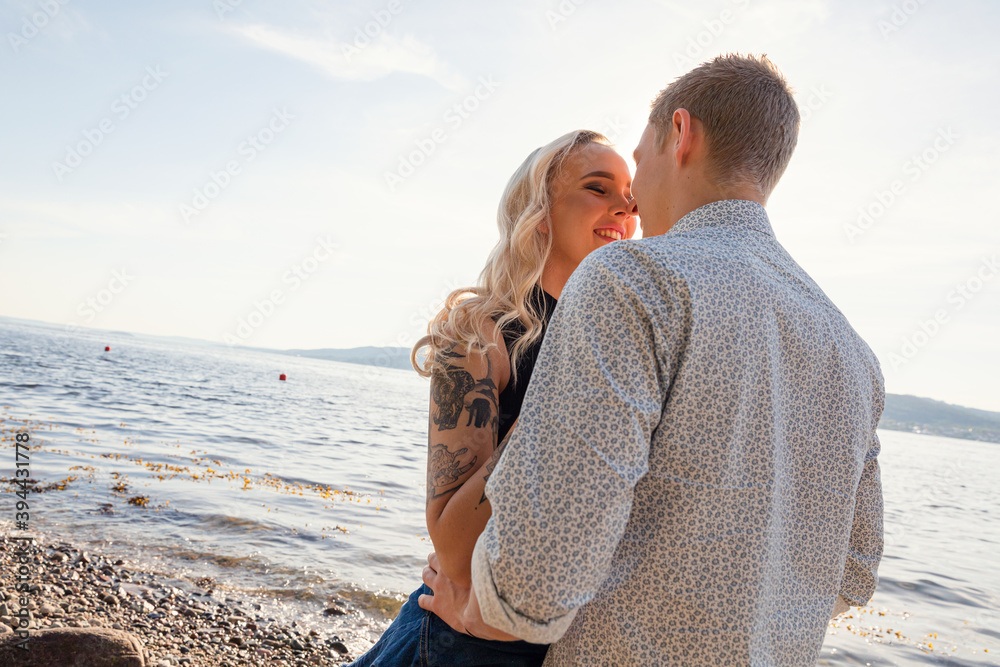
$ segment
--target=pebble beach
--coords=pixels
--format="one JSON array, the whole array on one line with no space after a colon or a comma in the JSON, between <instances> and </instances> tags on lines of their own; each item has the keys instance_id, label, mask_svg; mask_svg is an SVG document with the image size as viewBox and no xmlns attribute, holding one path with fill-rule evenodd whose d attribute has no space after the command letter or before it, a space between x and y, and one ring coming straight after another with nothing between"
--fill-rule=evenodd
<instances>
[{"instance_id":1,"label":"pebble beach","mask_svg":"<svg viewBox=\"0 0 1000 667\"><path fill-rule=\"evenodd\" d=\"M188 582L160 574L136 570L123 560L81 550L69 542L36 534L31 551L28 615L30 633L55 628L103 628L131 634L141 642L145 665L159 666L219 667L268 664L293 665L339 665L350 661L371 645L366 632L351 632L351 625L359 614L346 603L331 599L319 613L286 623L278 621L272 611L281 601L245 596L231 597L219 583L206 579ZM15 589L15 553L20 545L11 538L22 534L5 530L0 538L0 641L12 642L17 624L18 594ZM14 662L0 654L0 664L21 664Z\"/></svg>"}]
</instances>

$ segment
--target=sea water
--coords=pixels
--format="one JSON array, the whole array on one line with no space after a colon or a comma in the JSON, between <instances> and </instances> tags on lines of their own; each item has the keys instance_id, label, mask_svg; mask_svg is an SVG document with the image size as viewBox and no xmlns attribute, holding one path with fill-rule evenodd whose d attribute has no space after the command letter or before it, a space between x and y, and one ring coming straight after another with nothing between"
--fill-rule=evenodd
<instances>
[{"instance_id":1,"label":"sea water","mask_svg":"<svg viewBox=\"0 0 1000 667\"><path fill-rule=\"evenodd\" d=\"M117 553L142 567L192 581L206 575L231 590L263 594L319 610L330 597L348 598L374 617L390 618L405 595L417 587L430 544L424 524L428 383L411 371L339 363L247 349L0 319L0 426L8 443L13 432L29 432L32 444L30 471L44 492L31 494L31 525L100 551ZM820 658L822 665L1000 665L1000 498L994 485L1000 474L1000 445L881 430L886 542L879 587L871 604L832 623ZM15 499L6 483L0 498L0 519L12 518ZM0 477L13 478L14 448L6 447Z\"/></svg>"}]
</instances>

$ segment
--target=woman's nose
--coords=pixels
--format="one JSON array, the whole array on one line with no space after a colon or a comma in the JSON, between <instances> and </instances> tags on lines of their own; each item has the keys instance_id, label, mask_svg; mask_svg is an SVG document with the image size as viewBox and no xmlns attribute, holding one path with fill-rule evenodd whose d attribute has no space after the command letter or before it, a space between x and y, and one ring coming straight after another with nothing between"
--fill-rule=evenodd
<instances>
[{"instance_id":1,"label":"woman's nose","mask_svg":"<svg viewBox=\"0 0 1000 667\"><path fill-rule=\"evenodd\" d=\"M630 216L638 216L638 208L635 200L633 196L629 196L625 198L624 205L620 211L622 214Z\"/></svg>"},{"instance_id":2,"label":"woman's nose","mask_svg":"<svg viewBox=\"0 0 1000 667\"><path fill-rule=\"evenodd\" d=\"M626 197L622 197L622 199L618 204L618 210L614 212L617 215L635 215L638 210L635 205L635 198L630 195Z\"/></svg>"}]
</instances>

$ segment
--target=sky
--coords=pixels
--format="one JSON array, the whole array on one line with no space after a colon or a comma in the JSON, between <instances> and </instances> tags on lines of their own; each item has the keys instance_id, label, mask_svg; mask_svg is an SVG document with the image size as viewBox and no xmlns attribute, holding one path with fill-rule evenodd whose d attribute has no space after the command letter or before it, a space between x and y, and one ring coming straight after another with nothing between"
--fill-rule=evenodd
<instances>
[{"instance_id":1,"label":"sky","mask_svg":"<svg viewBox=\"0 0 1000 667\"><path fill-rule=\"evenodd\" d=\"M654 96L679 75L722 52L766 53L794 88L803 118L798 147L767 208L776 236L835 302L880 358L888 390L999 411L1000 227L991 196L1000 180L1000 135L995 118L1000 102L1000 4L983 0L715 0L703 2L564 0L449 3L421 0L263 2L251 0L92 1L0 0L0 268L0 315L64 324L282 349L412 345L450 290L474 284L496 239L496 206L510 174L533 149L573 129L604 131L630 163Z\"/></svg>"}]
</instances>

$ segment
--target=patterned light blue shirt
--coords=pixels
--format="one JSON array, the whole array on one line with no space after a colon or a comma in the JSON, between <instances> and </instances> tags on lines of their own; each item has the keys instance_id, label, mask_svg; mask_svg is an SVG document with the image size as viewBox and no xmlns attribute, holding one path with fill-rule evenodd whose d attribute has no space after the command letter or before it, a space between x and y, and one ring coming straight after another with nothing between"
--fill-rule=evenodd
<instances>
[{"instance_id":1,"label":"patterned light blue shirt","mask_svg":"<svg viewBox=\"0 0 1000 667\"><path fill-rule=\"evenodd\" d=\"M755 202L725 199L692 211L663 236L613 243L590 254L572 275L559 299L525 398L519 424L487 486L493 514L473 553L473 582L486 622L534 643L554 642L544 665L814 665L838 594L856 605L866 604L875 589L882 550L882 502L876 429L885 400L878 360L837 308L776 240L764 208Z\"/></svg>"}]
</instances>

